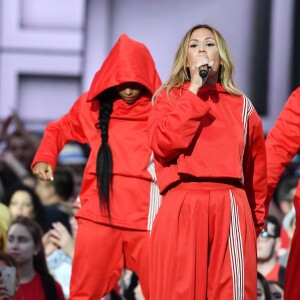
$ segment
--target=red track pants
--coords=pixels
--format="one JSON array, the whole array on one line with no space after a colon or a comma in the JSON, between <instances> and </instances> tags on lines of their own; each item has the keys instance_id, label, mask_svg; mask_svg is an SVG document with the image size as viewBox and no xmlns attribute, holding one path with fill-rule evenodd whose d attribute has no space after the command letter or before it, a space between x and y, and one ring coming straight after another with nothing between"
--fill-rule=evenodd
<instances>
[{"instance_id":1,"label":"red track pants","mask_svg":"<svg viewBox=\"0 0 300 300\"><path fill-rule=\"evenodd\" d=\"M151 300L221 300L255 300L257 284L256 243L256 234L249 204L244 190L227 184L219 183L189 182L191 183L182 183L168 192L163 199L161 206L155 220L151 237L150 262L150 294Z\"/></svg>"},{"instance_id":2,"label":"red track pants","mask_svg":"<svg viewBox=\"0 0 300 300\"><path fill-rule=\"evenodd\" d=\"M149 299L149 253L150 235L148 231L141 231L117 228L104 225L80 218L78 221L78 230L76 238L75 253L72 268L71 285L70 296L69 300L99 300L103 296L113 289L120 277L123 267L130 269L138 274L143 293L146 299Z\"/></svg>"}]
</instances>

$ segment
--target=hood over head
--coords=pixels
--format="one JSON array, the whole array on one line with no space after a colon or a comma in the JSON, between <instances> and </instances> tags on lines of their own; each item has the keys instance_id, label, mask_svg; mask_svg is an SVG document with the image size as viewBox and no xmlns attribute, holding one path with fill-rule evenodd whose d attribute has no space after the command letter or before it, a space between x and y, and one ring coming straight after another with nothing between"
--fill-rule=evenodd
<instances>
[{"instance_id":1,"label":"hood over head","mask_svg":"<svg viewBox=\"0 0 300 300\"><path fill-rule=\"evenodd\" d=\"M126 82L135 82L139 83L148 89L148 91L152 94L160 87L161 81L155 67L154 61L148 49L145 45L130 38L126 34L122 34L106 58L101 67L95 75L89 90L87 101L91 101L92 100L104 91L114 86L116 86Z\"/></svg>"}]
</instances>

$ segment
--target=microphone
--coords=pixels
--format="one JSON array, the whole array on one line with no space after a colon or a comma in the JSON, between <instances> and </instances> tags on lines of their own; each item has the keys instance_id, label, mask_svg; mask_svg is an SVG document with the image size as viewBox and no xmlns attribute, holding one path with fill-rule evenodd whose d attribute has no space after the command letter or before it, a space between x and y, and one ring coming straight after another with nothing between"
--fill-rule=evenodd
<instances>
[{"instance_id":1,"label":"microphone","mask_svg":"<svg viewBox=\"0 0 300 300\"><path fill-rule=\"evenodd\" d=\"M202 79L202 80L206 80L205 79L208 75L208 67L207 65L203 65L199 67L199 74Z\"/></svg>"}]
</instances>

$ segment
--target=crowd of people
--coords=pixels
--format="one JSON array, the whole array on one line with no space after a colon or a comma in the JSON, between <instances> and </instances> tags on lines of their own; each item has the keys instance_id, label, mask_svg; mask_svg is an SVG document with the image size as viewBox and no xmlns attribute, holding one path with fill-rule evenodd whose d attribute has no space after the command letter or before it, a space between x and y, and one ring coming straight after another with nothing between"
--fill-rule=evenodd
<instances>
[{"instance_id":1,"label":"crowd of people","mask_svg":"<svg viewBox=\"0 0 300 300\"><path fill-rule=\"evenodd\" d=\"M122 34L95 75L89 90L81 95L63 117L48 124L42 136L28 130L16 111L2 121L0 128L0 300L64 300L69 299L118 300L245 299L300 299L300 293L294 280L299 272L298 250L300 246L297 217L300 213L298 182L300 167L297 157L300 147L300 88L292 92L272 130L265 136L261 119L251 101L235 84L233 78L234 64L227 44L221 33L211 25L201 24L189 29L183 37L176 52L173 66L169 78L162 84L149 50L145 45Z\"/></svg>"}]
</instances>

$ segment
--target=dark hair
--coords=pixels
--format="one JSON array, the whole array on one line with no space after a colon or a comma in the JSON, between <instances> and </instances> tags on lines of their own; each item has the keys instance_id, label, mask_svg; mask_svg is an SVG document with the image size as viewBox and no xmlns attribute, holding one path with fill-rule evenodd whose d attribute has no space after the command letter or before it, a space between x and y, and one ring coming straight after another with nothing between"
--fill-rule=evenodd
<instances>
[{"instance_id":1,"label":"dark hair","mask_svg":"<svg viewBox=\"0 0 300 300\"><path fill-rule=\"evenodd\" d=\"M274 284L278 286L283 290L284 289L284 285L280 282L275 280L269 280L269 282L268 280L269 284Z\"/></svg>"},{"instance_id":2,"label":"dark hair","mask_svg":"<svg viewBox=\"0 0 300 300\"><path fill-rule=\"evenodd\" d=\"M291 190L296 188L298 184L298 178L295 176L291 175L282 179L278 185L277 190L277 198L278 202L284 201L288 201L292 202L294 197L294 195L291 191Z\"/></svg>"},{"instance_id":3,"label":"dark hair","mask_svg":"<svg viewBox=\"0 0 300 300\"><path fill-rule=\"evenodd\" d=\"M42 273L49 273L46 262L42 240L43 233L42 229L38 223L26 217L19 216L11 223L10 228L14 225L17 224L24 226L28 230L32 237L35 246L39 249L37 254L35 255L34 256L34 268L37 272Z\"/></svg>"},{"instance_id":4,"label":"dark hair","mask_svg":"<svg viewBox=\"0 0 300 300\"><path fill-rule=\"evenodd\" d=\"M37 253L33 258L33 265L36 272L38 272L41 277L42 282L46 300L53 300L58 299L57 291L53 277L50 274L47 266L44 248L42 241L43 232L42 229L38 223L28 218L24 217L18 217L11 223L10 227L16 224L22 225L26 228L31 235L35 246L39 249Z\"/></svg>"},{"instance_id":5,"label":"dark hair","mask_svg":"<svg viewBox=\"0 0 300 300\"><path fill-rule=\"evenodd\" d=\"M260 272L257 272L257 278L262 284L265 296L265 300L271 300L272 298L271 299L271 294L268 281L267 280Z\"/></svg>"},{"instance_id":6,"label":"dark hair","mask_svg":"<svg viewBox=\"0 0 300 300\"><path fill-rule=\"evenodd\" d=\"M269 215L266 219L267 221L275 226L274 231L274 236L276 237L280 237L281 225L278 219L274 216L273 215Z\"/></svg>"},{"instance_id":7,"label":"dark hair","mask_svg":"<svg viewBox=\"0 0 300 300\"><path fill-rule=\"evenodd\" d=\"M73 193L74 185L74 181L72 175L70 171L62 167L58 167L55 172L54 179L52 183L54 187L56 194L62 198L66 201L70 198Z\"/></svg>"},{"instance_id":8,"label":"dark hair","mask_svg":"<svg viewBox=\"0 0 300 300\"><path fill-rule=\"evenodd\" d=\"M110 191L112 176L112 168L113 164L112 153L108 141L109 136L108 133L109 121L113 106L113 102L112 97L108 97L111 95L111 91L105 91L98 99L100 108L99 111L99 121L96 126L101 132L101 144L98 152L96 169L98 192L99 196L100 206L104 206L107 210L108 215L110 219Z\"/></svg>"},{"instance_id":9,"label":"dark hair","mask_svg":"<svg viewBox=\"0 0 300 300\"><path fill-rule=\"evenodd\" d=\"M268 282L270 287L270 291L272 298L272 299L276 299L279 297L276 294L274 295L271 290L271 285L274 285L280 288L282 292L283 297L284 295L284 286L281 282L273 280L269 280Z\"/></svg>"},{"instance_id":10,"label":"dark hair","mask_svg":"<svg viewBox=\"0 0 300 300\"><path fill-rule=\"evenodd\" d=\"M1 201L4 204L8 206L10 205L11 199L14 193L18 191L24 191L28 193L30 195L34 209L34 213L35 215L34 219L42 228L45 233L46 231L45 218L45 214L43 206L40 199L34 190L30 187L26 185L19 182L15 184L14 184L7 189Z\"/></svg>"}]
</instances>

